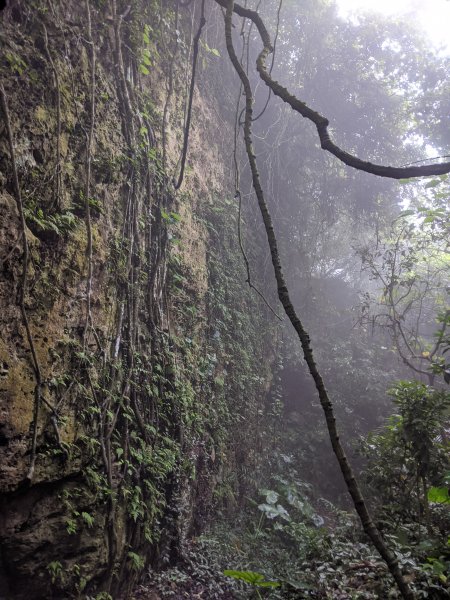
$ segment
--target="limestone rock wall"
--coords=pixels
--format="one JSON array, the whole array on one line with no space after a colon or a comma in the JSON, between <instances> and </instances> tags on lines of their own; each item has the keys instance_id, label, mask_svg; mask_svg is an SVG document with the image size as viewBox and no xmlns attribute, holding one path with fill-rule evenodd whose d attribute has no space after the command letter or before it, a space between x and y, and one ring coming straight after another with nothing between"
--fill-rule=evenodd
<instances>
[{"instance_id":1,"label":"limestone rock wall","mask_svg":"<svg viewBox=\"0 0 450 600\"><path fill-rule=\"evenodd\" d=\"M261 396L269 376L269 361L265 361L257 305L242 289L244 278L236 237L237 208L228 197L224 148L231 134L217 118L218 110L214 94L196 93L187 178L181 192L175 195L171 183L181 144L186 78L189 69L192 14L178 14L175 3L102 1L68 2L11 0L0 14L0 78L4 91L0 131L0 598L22 599L88 597L115 598L131 587L144 570L177 561L185 538L207 520L214 505L236 506L239 489L245 489L244 462L251 471L258 461L255 401ZM173 48L174 30L182 39L177 55ZM19 190L14 186L14 168L18 176Z\"/></svg>"}]
</instances>

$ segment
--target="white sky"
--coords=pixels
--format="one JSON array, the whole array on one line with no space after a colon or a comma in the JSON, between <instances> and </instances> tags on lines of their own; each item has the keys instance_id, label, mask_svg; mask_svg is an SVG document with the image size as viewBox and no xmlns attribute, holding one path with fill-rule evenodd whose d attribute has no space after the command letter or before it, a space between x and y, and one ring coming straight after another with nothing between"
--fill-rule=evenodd
<instances>
[{"instance_id":1,"label":"white sky","mask_svg":"<svg viewBox=\"0 0 450 600\"><path fill-rule=\"evenodd\" d=\"M444 47L445 54L450 54L450 0L336 0L341 16L346 17L350 17L358 11L369 11L380 12L387 16L391 16L402 17L415 22L424 30L431 45L437 48Z\"/></svg>"}]
</instances>

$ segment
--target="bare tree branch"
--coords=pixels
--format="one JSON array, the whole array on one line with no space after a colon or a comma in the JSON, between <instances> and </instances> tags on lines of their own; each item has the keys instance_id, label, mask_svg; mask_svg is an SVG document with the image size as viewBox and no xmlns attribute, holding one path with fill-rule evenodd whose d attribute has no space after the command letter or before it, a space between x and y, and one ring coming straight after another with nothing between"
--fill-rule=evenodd
<instances>
[{"instance_id":1,"label":"bare tree branch","mask_svg":"<svg viewBox=\"0 0 450 600\"><path fill-rule=\"evenodd\" d=\"M262 79L275 95L291 106L291 108L315 124L320 141L321 147L329 152L348 166L377 176L396 179L420 177L450 173L450 162L438 163L420 166L396 167L375 164L361 159L347 152L334 143L328 130L329 123L328 119L312 109L304 102L300 100L279 83L272 78L266 66L266 59L273 51L273 46L268 32L258 12L246 8L234 3L233 11L240 16L250 19L256 25L264 47L259 54L256 63L259 74ZM222 7L227 8L227 0L215 0Z\"/></svg>"}]
</instances>

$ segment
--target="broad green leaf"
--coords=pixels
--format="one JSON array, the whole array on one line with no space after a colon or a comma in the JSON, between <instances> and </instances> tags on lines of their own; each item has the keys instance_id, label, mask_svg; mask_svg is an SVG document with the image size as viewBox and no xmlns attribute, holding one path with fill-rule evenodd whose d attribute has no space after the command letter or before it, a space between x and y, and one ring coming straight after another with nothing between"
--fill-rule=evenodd
<instances>
[{"instance_id":1,"label":"broad green leaf","mask_svg":"<svg viewBox=\"0 0 450 600\"><path fill-rule=\"evenodd\" d=\"M279 496L279 494L273 490L265 489L261 489L260 491L266 498L266 502L271 505L275 504L278 500Z\"/></svg>"},{"instance_id":2,"label":"broad green leaf","mask_svg":"<svg viewBox=\"0 0 450 600\"><path fill-rule=\"evenodd\" d=\"M264 504L258 505L258 509L265 513L268 519L273 519L279 517L287 521L291 520L289 514L285 508L279 504L275 506L276 505Z\"/></svg>"},{"instance_id":3,"label":"broad green leaf","mask_svg":"<svg viewBox=\"0 0 450 600\"><path fill-rule=\"evenodd\" d=\"M223 574L226 576L231 577L237 580L243 581L251 585L262 587L279 587L281 583L274 581L266 581L264 575L256 572L248 571L224 570Z\"/></svg>"},{"instance_id":4,"label":"broad green leaf","mask_svg":"<svg viewBox=\"0 0 450 600\"><path fill-rule=\"evenodd\" d=\"M449 489L445 487L431 487L428 492L428 501L441 504L450 504L450 500Z\"/></svg>"},{"instance_id":5,"label":"broad green leaf","mask_svg":"<svg viewBox=\"0 0 450 600\"><path fill-rule=\"evenodd\" d=\"M435 187L441 183L441 180L437 179L433 179L425 185L425 189L427 189Z\"/></svg>"}]
</instances>

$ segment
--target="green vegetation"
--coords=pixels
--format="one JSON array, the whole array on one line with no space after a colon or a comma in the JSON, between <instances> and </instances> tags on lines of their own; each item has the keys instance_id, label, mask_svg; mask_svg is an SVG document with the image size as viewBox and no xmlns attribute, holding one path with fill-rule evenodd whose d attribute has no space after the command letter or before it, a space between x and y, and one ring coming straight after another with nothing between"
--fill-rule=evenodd
<instances>
[{"instance_id":1,"label":"green vegetation","mask_svg":"<svg viewBox=\"0 0 450 600\"><path fill-rule=\"evenodd\" d=\"M253 68L262 28L254 14L227 16L228 44L224 47L222 10L228 2L87 1L83 3L20 2L5 11L0 89L4 139L0 181L2 262L0 373L5 422L0 431L2 513L0 571L0 596L90 600L157 597L349 600L448 598L450 591L450 355L448 286L449 182L447 174L391 182L347 169L344 163L374 173L359 157L384 164L413 165L431 152L444 156L449 140L444 118L448 111L447 58L433 54L406 23L364 18L355 23L339 20L334 3L326 0L279 4L271 0L258 8L276 48L273 75L299 94L300 103L275 86L270 65ZM364 533L347 496L355 480L344 486L329 440L340 454L340 442L353 463L366 504L391 556L385 564ZM354 157L340 162L319 114L306 110L310 105L331 120L334 136ZM234 43L247 103L227 57ZM307 358L328 417L328 431L303 357ZM304 352L276 297L286 298L289 289L288 314L299 332ZM192 77L195 36L201 35L196 79ZM254 182L261 203L272 255L252 190ZM246 118L247 155L238 141ZM193 92L192 126L189 132L189 89ZM329 155L317 150L317 131ZM278 284L272 280L271 258L275 264ZM208 26L199 28L204 7Z\"/></svg>"}]
</instances>

